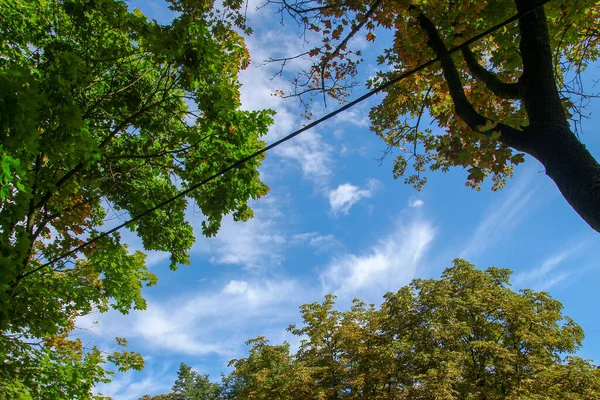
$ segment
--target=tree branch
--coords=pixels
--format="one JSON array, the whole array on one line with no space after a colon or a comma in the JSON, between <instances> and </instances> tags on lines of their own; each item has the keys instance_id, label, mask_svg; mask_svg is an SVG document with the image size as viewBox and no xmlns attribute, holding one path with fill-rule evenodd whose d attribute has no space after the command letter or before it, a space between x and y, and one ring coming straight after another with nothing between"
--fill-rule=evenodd
<instances>
[{"instance_id":1,"label":"tree branch","mask_svg":"<svg viewBox=\"0 0 600 400\"><path fill-rule=\"evenodd\" d=\"M291 5L286 1L282 0L280 4L283 4L283 8L294 13L298 15L313 12L318 12L333 8L337 6L341 6L342 5L331 5L321 6L306 8L297 8ZM305 2L297 2L296 5L301 6ZM277 3L276 1L271 3Z\"/></svg>"},{"instance_id":2,"label":"tree branch","mask_svg":"<svg viewBox=\"0 0 600 400\"><path fill-rule=\"evenodd\" d=\"M115 156L110 156L104 158L107 160L130 159L138 159L161 158L170 155L183 153L195 148L204 140L211 136L210 134L204 136L195 142L187 146L177 149L172 150L168 150L164 149L156 153L150 154L126 154Z\"/></svg>"},{"instance_id":3,"label":"tree branch","mask_svg":"<svg viewBox=\"0 0 600 400\"><path fill-rule=\"evenodd\" d=\"M328 54L324 54L322 61L319 67L321 71L321 83L324 99L325 106L327 106L325 94L326 90L325 85L325 77L324 73L330 60L338 56L340 52L344 49L350 40L359 32L376 10L383 0L376 0L364 16L362 21L355 25L342 41L336 47L332 53Z\"/></svg>"},{"instance_id":4,"label":"tree branch","mask_svg":"<svg viewBox=\"0 0 600 400\"><path fill-rule=\"evenodd\" d=\"M349 41L355 34L359 32L362 27L364 26L380 4L382 3L382 0L376 0L364 16L362 21L361 21L355 26L351 30L330 55L327 55L327 57L322 63L323 66L325 66L328 60L339 55L339 52L346 46Z\"/></svg>"},{"instance_id":5,"label":"tree branch","mask_svg":"<svg viewBox=\"0 0 600 400\"><path fill-rule=\"evenodd\" d=\"M76 210L79 208L91 203L91 202L100 198L106 194L103 193L98 195L88 198L82 201L64 209L58 212L51 214L45 215L39 223L35 231L32 235L32 242L36 240L42 232L45 227L51 222L62 215L64 215Z\"/></svg>"},{"instance_id":6,"label":"tree branch","mask_svg":"<svg viewBox=\"0 0 600 400\"><path fill-rule=\"evenodd\" d=\"M558 91L553 66L553 56L544 7L539 7L519 18L520 41L519 45L523 66L523 72L519 81L522 86L521 92L524 104L527 111L530 127L558 126L568 130L569 126ZM535 5L535 0L515 0L518 12L522 13Z\"/></svg>"},{"instance_id":7,"label":"tree branch","mask_svg":"<svg viewBox=\"0 0 600 400\"><path fill-rule=\"evenodd\" d=\"M454 104L456 114L470 127L479 133L480 126L484 126L489 120L485 117L476 111L466 96L462 82L458 71L452 59L448 54L448 50L440 36L438 30L430 19L414 5L411 5L409 9L414 10L418 13L417 19L420 26L426 34L428 39L427 44L434 52L439 57L445 57L440 60L444 77L449 89L450 94Z\"/></svg>"},{"instance_id":8,"label":"tree branch","mask_svg":"<svg viewBox=\"0 0 600 400\"><path fill-rule=\"evenodd\" d=\"M461 50L463 56L472 76L481 82L498 97L506 99L521 99L520 88L519 83L506 83L499 79L497 75L491 72L479 63L473 52L472 52L468 46L464 46Z\"/></svg>"},{"instance_id":9,"label":"tree branch","mask_svg":"<svg viewBox=\"0 0 600 400\"><path fill-rule=\"evenodd\" d=\"M504 144L517 150L531 154L532 149L523 139L524 136L522 131L513 127L489 119L477 112L466 96L460 75L437 29L431 20L415 6L412 5L408 8L412 11L416 11L418 23L426 34L428 39L427 44L434 52L439 57L443 57L440 61L445 80L448 86L450 94L454 104L456 115L464 121L470 128L479 133L490 136L495 132L499 132L501 136L499 140Z\"/></svg>"},{"instance_id":10,"label":"tree branch","mask_svg":"<svg viewBox=\"0 0 600 400\"><path fill-rule=\"evenodd\" d=\"M101 149L105 147L110 141L113 138L120 132L128 127L136 118L155 107L159 105L164 101L168 99L163 97L162 99L147 106L145 106L128 117L117 126L98 146ZM75 175L81 171L85 165L84 162L81 162L60 178L55 185L55 190L49 190L40 200L35 206L36 210L46 204L53 194L57 191Z\"/></svg>"}]
</instances>

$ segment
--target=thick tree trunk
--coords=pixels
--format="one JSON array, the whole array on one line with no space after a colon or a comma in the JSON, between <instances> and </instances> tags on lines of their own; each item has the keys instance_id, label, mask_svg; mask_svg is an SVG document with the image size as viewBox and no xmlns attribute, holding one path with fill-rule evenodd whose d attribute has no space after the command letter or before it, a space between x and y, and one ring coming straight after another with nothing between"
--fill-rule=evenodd
<instances>
[{"instance_id":1,"label":"thick tree trunk","mask_svg":"<svg viewBox=\"0 0 600 400\"><path fill-rule=\"evenodd\" d=\"M524 15L519 18L520 40L519 44L523 65L523 71L518 83L504 83L478 63L468 48L462 52L473 76L480 80L498 97L518 99L522 102L527 112L529 125L521 128L512 127L499 122L495 127L501 134L499 139L502 143L519 151L527 153L539 160L545 167L547 175L553 180L564 197L579 215L595 230L600 232L600 165L572 132L558 91L553 63L553 55L546 17L543 7L536 7L540 0L515 0L518 11ZM460 74L451 58L446 56L441 62L443 73L458 116L469 126L476 131L489 120L475 109L466 96ZM414 5L410 8L416 12L419 24L428 38L427 44L439 56L447 55L448 51L434 23Z\"/></svg>"},{"instance_id":2,"label":"thick tree trunk","mask_svg":"<svg viewBox=\"0 0 600 400\"><path fill-rule=\"evenodd\" d=\"M532 155L544 165L546 174L554 181L563 196L573 208L594 230L600 232L600 165L586 148L568 128L546 126L542 128L529 127L524 129L524 134L528 137L529 145L536 152Z\"/></svg>"},{"instance_id":3,"label":"thick tree trunk","mask_svg":"<svg viewBox=\"0 0 600 400\"><path fill-rule=\"evenodd\" d=\"M553 180L564 197L579 215L595 230L600 232L600 166L587 149L571 131L561 100L554 75L553 59L546 17L543 6L519 19L521 56L523 61L523 73L519 81L522 98L529 117L529 126L523 128L522 140L529 153L541 162L546 169L546 174ZM517 10L522 11L533 5L534 0L516 0Z\"/></svg>"}]
</instances>

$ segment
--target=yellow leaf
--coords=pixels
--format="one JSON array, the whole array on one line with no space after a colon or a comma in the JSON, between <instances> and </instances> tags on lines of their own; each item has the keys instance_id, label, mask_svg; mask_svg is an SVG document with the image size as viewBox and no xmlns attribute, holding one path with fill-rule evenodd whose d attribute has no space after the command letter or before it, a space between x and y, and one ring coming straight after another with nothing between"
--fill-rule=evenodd
<instances>
[{"instance_id":1,"label":"yellow leaf","mask_svg":"<svg viewBox=\"0 0 600 400\"><path fill-rule=\"evenodd\" d=\"M494 129L497 126L498 122L499 121L493 121L488 119L485 124L486 125L478 125L476 128L477 131L481 133L484 133Z\"/></svg>"}]
</instances>

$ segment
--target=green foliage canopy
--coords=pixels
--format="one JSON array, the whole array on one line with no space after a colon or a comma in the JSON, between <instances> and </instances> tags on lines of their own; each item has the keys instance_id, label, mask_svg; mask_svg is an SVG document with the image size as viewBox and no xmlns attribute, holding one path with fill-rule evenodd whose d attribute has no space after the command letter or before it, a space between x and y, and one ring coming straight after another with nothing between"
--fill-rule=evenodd
<instances>
[{"instance_id":1,"label":"green foliage canopy","mask_svg":"<svg viewBox=\"0 0 600 400\"><path fill-rule=\"evenodd\" d=\"M173 387L173 391L176 400L212 400L216 399L219 393L219 385L210 381L208 375L201 375L196 372L189 366L183 363L180 366L178 373L178 377Z\"/></svg>"},{"instance_id":2,"label":"green foliage canopy","mask_svg":"<svg viewBox=\"0 0 600 400\"><path fill-rule=\"evenodd\" d=\"M171 393L152 396L146 395L139 399L142 400L216 400L220 399L221 386L217 383L211 382L207 374L200 375L190 367L182 362L177 373L178 377L173 386Z\"/></svg>"},{"instance_id":3,"label":"green foliage canopy","mask_svg":"<svg viewBox=\"0 0 600 400\"><path fill-rule=\"evenodd\" d=\"M572 355L582 345L583 331L575 322L562 314L562 305L546 293L526 289L516 293L509 288L510 270L491 267L482 272L464 260L456 259L452 267L445 270L440 279L417 279L397 292L386 294L380 309L355 299L351 310L342 312L335 309L335 296L328 295L322 303L305 304L301 308L303 326L290 326L289 331L302 338L298 351L293 355L288 344L270 345L265 338L260 337L247 342L252 345L248 358L231 361L235 369L232 374L245 382L238 399L475 399L591 399L600 397L600 372L589 362Z\"/></svg>"},{"instance_id":4,"label":"green foliage canopy","mask_svg":"<svg viewBox=\"0 0 600 400\"><path fill-rule=\"evenodd\" d=\"M270 111L240 111L238 72L251 62L240 32L250 33L240 12L242 1L226 0L218 11L211 1L170 0L170 7L178 16L167 26L149 20L138 10L130 11L121 0L0 0L0 15L0 278L0 392L22 393L26 397L50 399L89 398L92 385L109 378L103 362L112 361L122 370L143 367L140 355L124 351L107 355L68 337L78 316L115 309L123 313L145 307L140 288L157 283L155 275L146 270L144 253L129 251L118 233L110 236L45 269L40 266L100 234L109 208L120 214L136 215L265 145L260 139L272 121ZM194 232L184 213L192 202L203 213L202 234L215 235L225 214L232 214L236 221L253 217L247 201L266 195L268 189L259 179L257 169L262 159L258 158L130 226L142 241L144 249L170 252L171 268L188 263Z\"/></svg>"}]
</instances>

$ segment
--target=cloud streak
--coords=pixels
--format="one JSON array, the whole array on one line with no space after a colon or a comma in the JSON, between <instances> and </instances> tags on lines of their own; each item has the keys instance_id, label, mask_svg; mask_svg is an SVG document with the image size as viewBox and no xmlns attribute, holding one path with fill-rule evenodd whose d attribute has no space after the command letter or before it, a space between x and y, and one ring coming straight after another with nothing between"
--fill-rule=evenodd
<instances>
[{"instance_id":1,"label":"cloud streak","mask_svg":"<svg viewBox=\"0 0 600 400\"><path fill-rule=\"evenodd\" d=\"M535 197L535 192L540 188L541 182L537 180L533 168L522 170L520 176L506 192L501 200L495 202L485 211L485 215L467 242L460 256L462 258L470 258L480 253L505 238L521 224L528 216L532 215L532 210L538 209L539 203L539 197Z\"/></svg>"},{"instance_id":2,"label":"cloud streak","mask_svg":"<svg viewBox=\"0 0 600 400\"><path fill-rule=\"evenodd\" d=\"M271 127L265 139L269 143L279 139L301 127L303 123L297 104L294 100L288 101L273 95L274 89L279 88L287 89L290 83L277 74L279 65L269 64L257 66L262 61L274 55L267 52L273 49L280 49L282 43L287 43L285 51L291 52L300 48L290 43L298 43L298 37L291 35L283 35L269 32L247 38L247 44L254 61L259 59L240 75L242 86L241 97L243 108L248 109L262 109L269 108L275 111L274 123ZM318 131L313 129L302 134L290 142L285 143L270 152L274 157L300 168L304 178L313 183L320 192L328 185L332 172L333 164L333 148ZM306 66L307 61L299 57L285 67L293 70Z\"/></svg>"},{"instance_id":3,"label":"cloud streak","mask_svg":"<svg viewBox=\"0 0 600 400\"><path fill-rule=\"evenodd\" d=\"M126 373L120 373L109 384L100 384L96 386L94 393L98 394L100 393L111 398L122 400L137 400L145 394L161 392L165 393L169 392L173 384L174 376L167 375L167 368L163 364L160 368L156 368L146 365L144 370L145 376L142 380L135 381L136 371L130 371Z\"/></svg>"},{"instance_id":4,"label":"cloud streak","mask_svg":"<svg viewBox=\"0 0 600 400\"><path fill-rule=\"evenodd\" d=\"M288 200L284 197L269 195L257 201L252 202L251 206L254 211L254 218L244 222L237 222L229 215L225 216L217 236L212 238L207 238L201 235L201 225L202 218L187 216L193 225L197 241L192 249L192 255L207 255L212 264L239 265L247 269L259 269L263 270L278 266L282 263L287 245L287 239L286 226L282 222L280 206Z\"/></svg>"},{"instance_id":5,"label":"cloud streak","mask_svg":"<svg viewBox=\"0 0 600 400\"><path fill-rule=\"evenodd\" d=\"M512 281L515 286L522 288L531 288L536 290L545 291L555 287L564 282L568 279L580 274L591 266L589 260L594 260L593 264L595 264L597 250L590 248L588 240L582 239L575 241L571 241L562 249L550 255L546 258L535 268L515 274Z\"/></svg>"},{"instance_id":6,"label":"cloud streak","mask_svg":"<svg viewBox=\"0 0 600 400\"><path fill-rule=\"evenodd\" d=\"M417 199L412 197L410 198L409 199L408 204L410 208L419 208L423 206L425 204L423 200Z\"/></svg>"},{"instance_id":7,"label":"cloud streak","mask_svg":"<svg viewBox=\"0 0 600 400\"><path fill-rule=\"evenodd\" d=\"M135 311L126 316L113 312L95 316L99 323L94 330L98 334L106 336L126 336L131 340L138 339L152 350L163 349L173 355L203 356L216 355L227 360L242 353L244 341L273 325L278 326L293 319L297 313L297 307L306 291L301 290L297 282L292 280L255 279L249 280L236 279L228 281L220 289L198 293L194 292L161 300L149 298L146 311ZM236 323L237 329L231 330L231 323ZM85 325L85 320L77 323Z\"/></svg>"},{"instance_id":8,"label":"cloud streak","mask_svg":"<svg viewBox=\"0 0 600 400\"><path fill-rule=\"evenodd\" d=\"M436 229L430 222L418 219L407 221L398 221L394 231L379 240L364 252L357 254L350 254L335 258L320 275L323 292L332 292L344 299L355 297L373 299L379 299L385 291L396 290L401 286L406 284L417 275L419 269L429 247L436 235Z\"/></svg>"}]
</instances>

